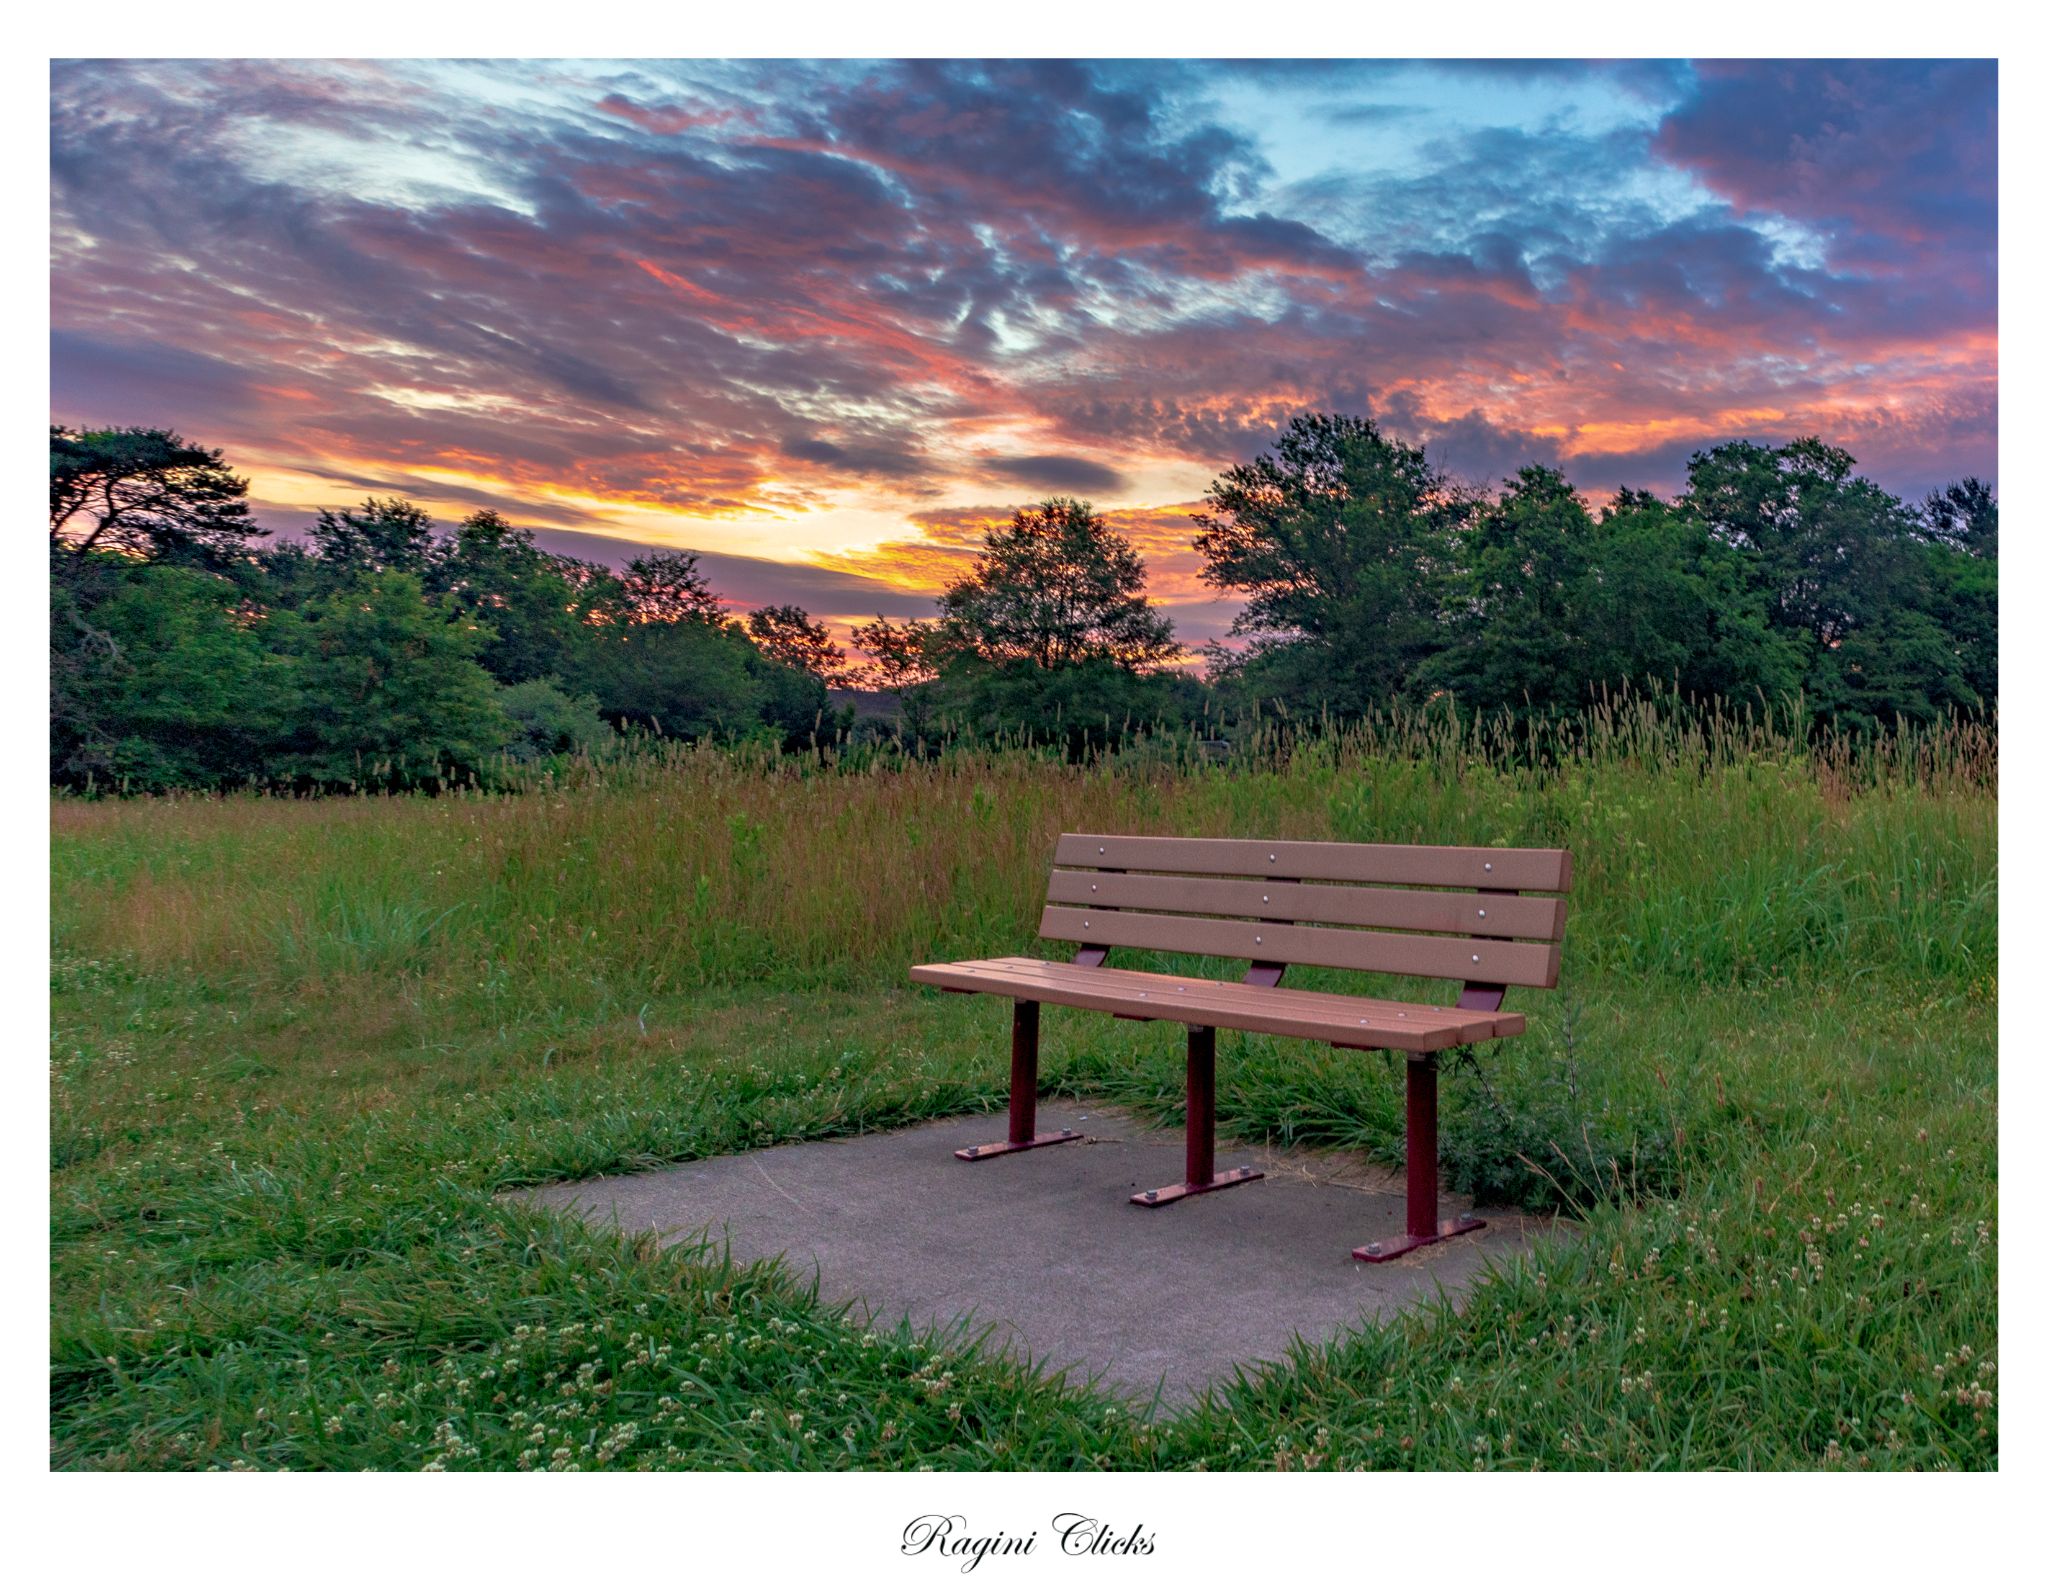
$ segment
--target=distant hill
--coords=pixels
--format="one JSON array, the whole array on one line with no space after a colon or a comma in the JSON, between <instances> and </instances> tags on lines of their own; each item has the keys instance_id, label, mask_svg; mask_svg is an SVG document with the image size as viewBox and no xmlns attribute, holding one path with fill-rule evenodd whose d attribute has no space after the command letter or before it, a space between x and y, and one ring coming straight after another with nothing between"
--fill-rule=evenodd
<instances>
[{"instance_id":1,"label":"distant hill","mask_svg":"<svg viewBox=\"0 0 2048 1582\"><path fill-rule=\"evenodd\" d=\"M854 710L856 718L900 718L902 713L901 701L895 694L851 688L829 688L828 695L831 705L836 708L850 705Z\"/></svg>"}]
</instances>

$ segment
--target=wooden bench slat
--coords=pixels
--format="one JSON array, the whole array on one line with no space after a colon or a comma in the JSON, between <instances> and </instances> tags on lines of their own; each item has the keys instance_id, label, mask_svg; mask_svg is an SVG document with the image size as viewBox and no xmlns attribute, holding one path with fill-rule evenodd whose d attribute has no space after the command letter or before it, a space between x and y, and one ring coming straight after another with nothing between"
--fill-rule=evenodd
<instances>
[{"instance_id":1,"label":"wooden bench slat","mask_svg":"<svg viewBox=\"0 0 2048 1582\"><path fill-rule=\"evenodd\" d=\"M1207 1003L1212 991L1220 1003L1236 1004L1266 993L1285 996L1284 1002L1296 1008L1323 1012L1332 1017L1385 1014L1395 1019L1409 1019L1422 1026L1469 1028L1490 1021L1494 1037L1514 1036L1525 1030L1525 1018L1518 1013L1399 1001L1291 987L1282 988L1120 968L1096 967L1024 957L1005 957L955 963L949 965L988 969L1055 983L1095 982L1121 984L1142 989L1162 987L1189 998L1190 1003Z\"/></svg>"},{"instance_id":2,"label":"wooden bench slat","mask_svg":"<svg viewBox=\"0 0 2048 1582\"><path fill-rule=\"evenodd\" d=\"M1250 991L1284 993L1291 1003L1320 1006L1336 1014L1352 1005L1407 1011L1446 1022L1467 1024L1480 1014L1503 1020L1508 1013L1478 1013L1457 1006L1415 1003L1287 986L1283 988L1126 968L1096 967L1025 957L1003 957L969 962L965 964L1032 972L1061 981L1081 980L1135 983L1140 986L1159 982L1198 993L1213 990L1226 995L1242 995Z\"/></svg>"},{"instance_id":3,"label":"wooden bench slat","mask_svg":"<svg viewBox=\"0 0 2048 1582\"><path fill-rule=\"evenodd\" d=\"M1337 928L1047 906L1042 913L1040 937L1082 943L1318 966L1400 975L1412 975L1540 987L1555 986L1560 950L1559 945L1471 940Z\"/></svg>"},{"instance_id":4,"label":"wooden bench slat","mask_svg":"<svg viewBox=\"0 0 2048 1582\"><path fill-rule=\"evenodd\" d=\"M923 965L911 969L912 980L937 986L1181 1023L1415 1053L1428 1053L1494 1037L1495 1018L1477 1014L1468 1023L1413 1026L1397 1014L1350 1006L1342 1015L1289 1002L1298 991L1226 985L1213 986L1228 993L1199 996L1177 993L1164 981L1156 991L1102 978L1103 969L1091 969L1091 977L1058 979L989 962ZM1119 974L1125 977L1148 978L1147 974Z\"/></svg>"},{"instance_id":5,"label":"wooden bench slat","mask_svg":"<svg viewBox=\"0 0 2048 1582\"><path fill-rule=\"evenodd\" d=\"M1501 896L1441 890L1366 888L1352 885L1304 883L1292 880L1250 880L1055 868L1048 887L1049 902L1089 906L1366 926L1438 934L1552 941L1562 938L1565 901L1555 896Z\"/></svg>"},{"instance_id":6,"label":"wooden bench slat","mask_svg":"<svg viewBox=\"0 0 2048 1582\"><path fill-rule=\"evenodd\" d=\"M1062 835L1055 850L1055 867L1108 868L1206 876L1250 876L1452 888L1563 892L1571 885L1571 853L1558 849L1454 847L1104 835L1072 833Z\"/></svg>"}]
</instances>

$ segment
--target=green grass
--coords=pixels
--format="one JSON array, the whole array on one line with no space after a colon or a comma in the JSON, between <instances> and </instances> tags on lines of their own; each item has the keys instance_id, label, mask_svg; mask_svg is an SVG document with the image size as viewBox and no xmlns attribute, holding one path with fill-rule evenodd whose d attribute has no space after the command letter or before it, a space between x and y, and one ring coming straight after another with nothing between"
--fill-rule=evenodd
<instances>
[{"instance_id":1,"label":"green grass","mask_svg":"<svg viewBox=\"0 0 2048 1582\"><path fill-rule=\"evenodd\" d=\"M1648 732L1611 735L1546 772L1511 768L1481 745L1369 740L1230 770L1071 768L1005 755L855 775L775 773L703 752L514 798L60 802L53 806L52 1463L65 1467L1984 1467L1996 1465L1995 814L1987 743L1906 750L1875 764ZM1052 838L1061 828L1570 845L1579 865L1560 991L1517 995L1531 1033L1445 1076L1444 1156L1453 1184L1521 1204L1565 1204L1584 1224L1469 1300L1361 1333L1159 1421L928 1335L863 1333L778 1270L656 1250L499 1200L503 1189L1001 1106L1004 1006L906 987L911 960L1027 949ZM1399 1154L1398 1074L1375 1057L1225 1033L1220 1122L1240 1136ZM1177 1116L1176 1030L1051 1009L1046 1016L1046 1087Z\"/></svg>"}]
</instances>

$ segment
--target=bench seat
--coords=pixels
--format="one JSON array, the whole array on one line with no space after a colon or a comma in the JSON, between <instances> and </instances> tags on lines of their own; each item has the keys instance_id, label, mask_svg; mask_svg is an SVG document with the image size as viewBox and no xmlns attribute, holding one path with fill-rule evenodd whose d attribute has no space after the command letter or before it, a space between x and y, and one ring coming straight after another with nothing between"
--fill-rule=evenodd
<instances>
[{"instance_id":1,"label":"bench seat","mask_svg":"<svg viewBox=\"0 0 2048 1582\"><path fill-rule=\"evenodd\" d=\"M979 993L1106 1012L1128 1019L1164 1021L1328 1042L1341 1047L1428 1053L1523 1033L1526 1023L1520 1014L1362 998L1348 995L1045 961L1023 956L913 966L911 980L955 992Z\"/></svg>"}]
</instances>

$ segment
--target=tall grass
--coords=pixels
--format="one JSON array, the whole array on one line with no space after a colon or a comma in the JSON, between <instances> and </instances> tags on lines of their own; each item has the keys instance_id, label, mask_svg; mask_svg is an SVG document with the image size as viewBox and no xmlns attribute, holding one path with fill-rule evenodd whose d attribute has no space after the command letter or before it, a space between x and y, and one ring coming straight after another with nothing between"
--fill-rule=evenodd
<instances>
[{"instance_id":1,"label":"tall grass","mask_svg":"<svg viewBox=\"0 0 2048 1582\"><path fill-rule=\"evenodd\" d=\"M1678 719L1641 706L1598 711L1557 736L1549 765L1532 765L1517 744L1456 720L1381 721L1305 742L1273 734L1225 762L1126 755L1078 766L1024 753L962 751L846 772L699 746L624 763L581 766L524 794L294 801L257 797L56 803L59 946L78 953L280 987L357 973L506 977L557 999L652 997L706 984L848 985L896 978L912 959L1029 948L1053 840L1063 830L1367 841L1568 846L1578 867L1567 935L1567 975L1620 970L1698 984L1904 969L1963 978L1991 971L1995 924L1991 737L1968 724L1871 743L1820 743L1736 717Z\"/></svg>"}]
</instances>

